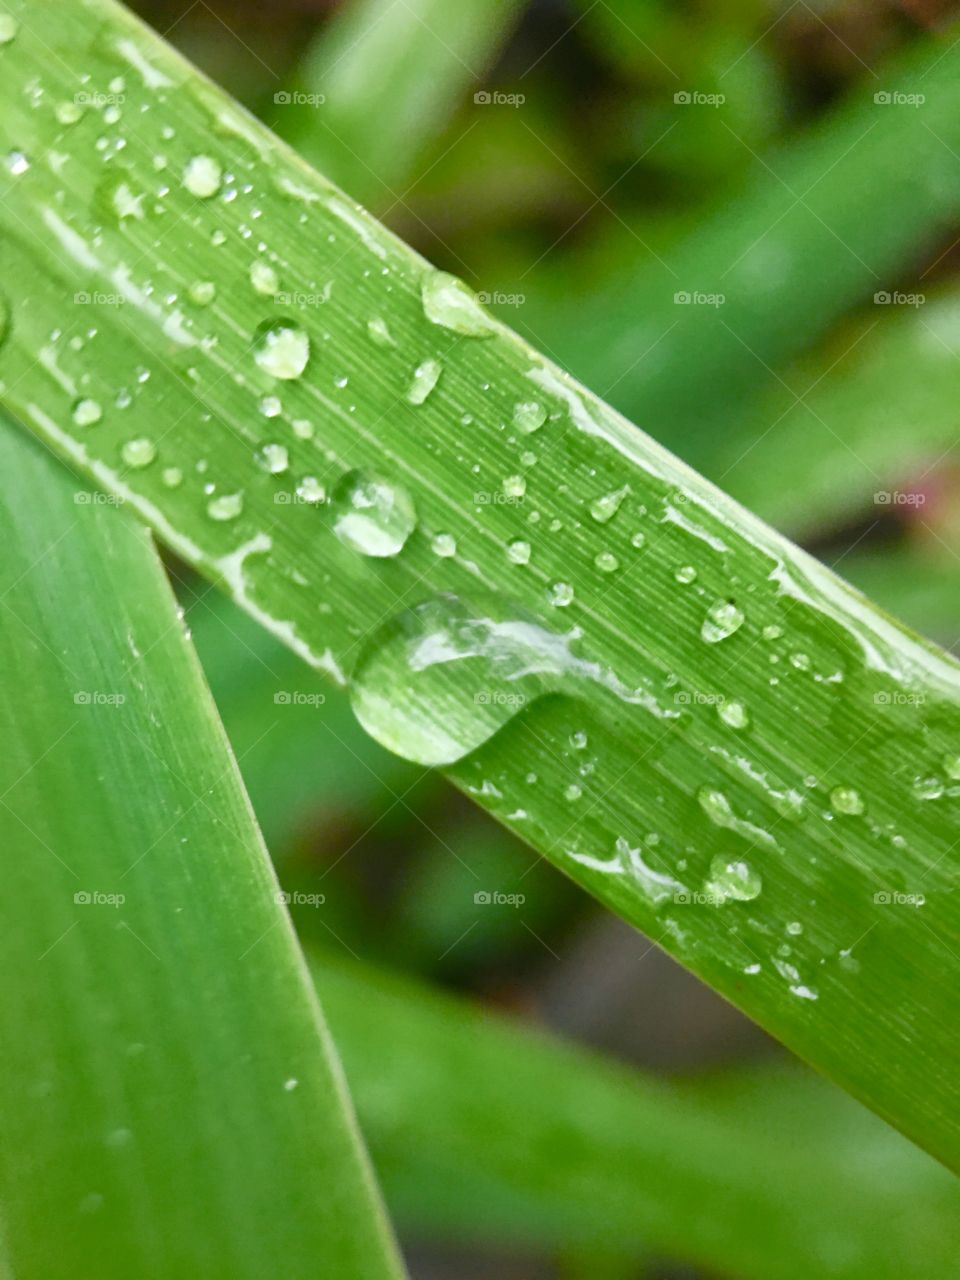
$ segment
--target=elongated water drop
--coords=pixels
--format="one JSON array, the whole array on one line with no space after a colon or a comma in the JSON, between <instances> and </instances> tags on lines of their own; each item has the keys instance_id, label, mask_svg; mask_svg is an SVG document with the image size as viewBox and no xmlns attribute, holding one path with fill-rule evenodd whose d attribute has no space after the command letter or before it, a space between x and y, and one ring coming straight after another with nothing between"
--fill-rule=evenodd
<instances>
[{"instance_id":1,"label":"elongated water drop","mask_svg":"<svg viewBox=\"0 0 960 1280\"><path fill-rule=\"evenodd\" d=\"M407 401L415 407L423 404L436 386L442 373L442 365L436 359L426 359L414 371L411 383L406 396Z\"/></svg>"},{"instance_id":2,"label":"elongated water drop","mask_svg":"<svg viewBox=\"0 0 960 1280\"><path fill-rule=\"evenodd\" d=\"M243 496L238 493L220 495L210 499L207 504L207 512L210 518L218 522L226 522L231 521L239 516L243 508Z\"/></svg>"},{"instance_id":3,"label":"elongated water drop","mask_svg":"<svg viewBox=\"0 0 960 1280\"><path fill-rule=\"evenodd\" d=\"M332 491L330 500L335 534L344 545L364 555L379 558L391 557L399 553L416 526L417 516L413 501L405 489L373 473L355 469L343 476Z\"/></svg>"},{"instance_id":4,"label":"elongated water drop","mask_svg":"<svg viewBox=\"0 0 960 1280\"><path fill-rule=\"evenodd\" d=\"M619 489L607 493L593 500L590 505L590 512L593 519L599 523L604 524L610 521L616 514L629 491L629 486L625 485Z\"/></svg>"},{"instance_id":5,"label":"elongated water drop","mask_svg":"<svg viewBox=\"0 0 960 1280\"><path fill-rule=\"evenodd\" d=\"M296 323L286 320L269 320L260 325L256 332L254 346L254 357L258 366L271 376L283 380L297 379L303 372L310 357L310 345L308 336Z\"/></svg>"},{"instance_id":6,"label":"elongated water drop","mask_svg":"<svg viewBox=\"0 0 960 1280\"><path fill-rule=\"evenodd\" d=\"M488 337L492 335L496 326L494 321L483 308L475 294L458 278L447 273L435 271L427 275L422 282L421 290L424 313L432 323L467 336Z\"/></svg>"}]
</instances>

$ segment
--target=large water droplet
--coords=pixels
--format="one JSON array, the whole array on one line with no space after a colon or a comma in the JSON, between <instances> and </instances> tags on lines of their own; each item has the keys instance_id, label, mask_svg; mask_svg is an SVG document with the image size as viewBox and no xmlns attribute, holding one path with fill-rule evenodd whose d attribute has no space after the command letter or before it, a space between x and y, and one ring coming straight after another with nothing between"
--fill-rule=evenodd
<instances>
[{"instance_id":1,"label":"large water droplet","mask_svg":"<svg viewBox=\"0 0 960 1280\"><path fill-rule=\"evenodd\" d=\"M416 407L423 404L436 386L442 373L442 365L436 359L426 359L414 371L411 383L406 396L408 402Z\"/></svg>"},{"instance_id":2,"label":"large water droplet","mask_svg":"<svg viewBox=\"0 0 960 1280\"><path fill-rule=\"evenodd\" d=\"M100 422L102 418L102 408L96 400L89 398L80 398L73 406L71 415L73 422L80 426L91 426Z\"/></svg>"},{"instance_id":3,"label":"large water droplet","mask_svg":"<svg viewBox=\"0 0 960 1280\"><path fill-rule=\"evenodd\" d=\"M310 357L310 345L308 335L292 321L280 320L269 320L260 325L256 332L254 347L254 357L258 366L274 378L285 380L297 379L303 372Z\"/></svg>"},{"instance_id":4,"label":"large water droplet","mask_svg":"<svg viewBox=\"0 0 960 1280\"><path fill-rule=\"evenodd\" d=\"M719 855L712 859L705 891L713 894L725 901L751 901L760 894L762 887L762 880L760 875L746 860Z\"/></svg>"},{"instance_id":5,"label":"large water droplet","mask_svg":"<svg viewBox=\"0 0 960 1280\"><path fill-rule=\"evenodd\" d=\"M547 419L547 410L539 401L525 401L515 404L513 412L513 424L516 429L525 434L532 434L541 428Z\"/></svg>"},{"instance_id":6,"label":"large water droplet","mask_svg":"<svg viewBox=\"0 0 960 1280\"><path fill-rule=\"evenodd\" d=\"M278 475L284 473L289 467L289 457L287 447L277 443L266 443L257 455L257 462L263 469L270 474Z\"/></svg>"},{"instance_id":7,"label":"large water droplet","mask_svg":"<svg viewBox=\"0 0 960 1280\"><path fill-rule=\"evenodd\" d=\"M863 800L858 791L853 788L844 786L837 786L830 792L830 804L835 813L852 816L863 815L865 808Z\"/></svg>"},{"instance_id":8,"label":"large water droplet","mask_svg":"<svg viewBox=\"0 0 960 1280\"><path fill-rule=\"evenodd\" d=\"M279 280L276 272L270 264L258 259L251 264L249 272L250 281L255 291L262 296L273 296L279 291Z\"/></svg>"},{"instance_id":9,"label":"large water droplet","mask_svg":"<svg viewBox=\"0 0 960 1280\"><path fill-rule=\"evenodd\" d=\"M495 330L495 322L485 311L474 293L458 278L447 273L435 271L424 277L421 289L424 313L431 322L458 333L478 337L489 337Z\"/></svg>"},{"instance_id":10,"label":"large water droplet","mask_svg":"<svg viewBox=\"0 0 960 1280\"><path fill-rule=\"evenodd\" d=\"M15 39L19 29L18 21L11 15L4 14L0 16L0 45L4 45L9 43Z\"/></svg>"},{"instance_id":11,"label":"large water droplet","mask_svg":"<svg viewBox=\"0 0 960 1280\"><path fill-rule=\"evenodd\" d=\"M126 441L121 447L121 456L126 465L135 469L145 468L153 462L157 454L157 448L154 442L149 438L141 437Z\"/></svg>"},{"instance_id":12,"label":"large water droplet","mask_svg":"<svg viewBox=\"0 0 960 1280\"><path fill-rule=\"evenodd\" d=\"M732 601L717 601L709 610L701 628L701 638L708 643L717 643L734 634L744 622L744 613Z\"/></svg>"},{"instance_id":13,"label":"large water droplet","mask_svg":"<svg viewBox=\"0 0 960 1280\"><path fill-rule=\"evenodd\" d=\"M593 500L590 505L590 512L593 519L599 523L604 524L610 521L616 514L629 491L629 486L625 484L622 488L607 493Z\"/></svg>"},{"instance_id":14,"label":"large water droplet","mask_svg":"<svg viewBox=\"0 0 960 1280\"><path fill-rule=\"evenodd\" d=\"M219 191L222 180L222 169L218 161L207 155L196 155L189 160L184 169L183 176L183 185L190 194L199 199L206 199L212 197Z\"/></svg>"},{"instance_id":15,"label":"large water droplet","mask_svg":"<svg viewBox=\"0 0 960 1280\"><path fill-rule=\"evenodd\" d=\"M219 495L211 499L207 504L207 514L214 520L220 522L228 522L238 517L243 510L243 498L241 493Z\"/></svg>"},{"instance_id":16,"label":"large water droplet","mask_svg":"<svg viewBox=\"0 0 960 1280\"><path fill-rule=\"evenodd\" d=\"M349 472L340 479L331 494L330 502L336 535L343 544L363 555L381 558L390 557L399 553L416 526L417 516L413 501L405 489L375 474L358 470Z\"/></svg>"}]
</instances>

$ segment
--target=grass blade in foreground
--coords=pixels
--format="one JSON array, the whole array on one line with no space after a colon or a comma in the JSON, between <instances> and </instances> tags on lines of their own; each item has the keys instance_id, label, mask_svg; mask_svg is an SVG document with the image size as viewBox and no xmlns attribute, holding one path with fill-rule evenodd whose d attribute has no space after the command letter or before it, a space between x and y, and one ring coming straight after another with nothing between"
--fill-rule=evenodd
<instances>
[{"instance_id":1,"label":"grass blade in foreground","mask_svg":"<svg viewBox=\"0 0 960 1280\"><path fill-rule=\"evenodd\" d=\"M744 1280L922 1280L954 1274L960 1254L960 1186L946 1170L818 1078L773 1070L738 1073L688 1085L669 1085L456 1000L320 952L310 959L391 1209L409 1236L546 1249L585 1247L636 1258L652 1254L703 1264ZM382 1071L382 1044L390 1044L389 1072Z\"/></svg>"},{"instance_id":2,"label":"grass blade in foreground","mask_svg":"<svg viewBox=\"0 0 960 1280\"><path fill-rule=\"evenodd\" d=\"M327 1274L383 1280L401 1275L323 1022L225 739L147 533L106 505L79 505L69 474L17 429L4 423L0 436L0 536L3 542L0 725L5 905L0 951L8 990L0 1011L4 1061L0 1119L5 1139L0 1181L5 1251L19 1280L96 1276L101 1280L201 1275L210 1280Z\"/></svg>"},{"instance_id":3,"label":"grass blade in foreground","mask_svg":"<svg viewBox=\"0 0 960 1280\"><path fill-rule=\"evenodd\" d=\"M960 936L955 829L960 807L960 667L877 613L861 597L719 493L497 323L455 281L436 272L306 166L110 0L69 7L19 0L17 37L1 49L0 104L16 147L0 218L0 274L11 315L0 361L4 400L37 432L144 514L167 541L314 664L350 684L355 710L379 741L422 763L441 763L493 813L750 1014L947 1162L960 1168L959 1054L952 980ZM104 94L124 82L123 113L68 109L79 87Z\"/></svg>"}]
</instances>

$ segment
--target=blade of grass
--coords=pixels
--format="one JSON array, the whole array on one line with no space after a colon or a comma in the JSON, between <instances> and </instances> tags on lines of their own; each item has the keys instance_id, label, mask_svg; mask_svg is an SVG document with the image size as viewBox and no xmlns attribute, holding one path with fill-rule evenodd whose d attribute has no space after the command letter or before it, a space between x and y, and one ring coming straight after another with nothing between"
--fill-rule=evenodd
<instances>
[{"instance_id":1,"label":"blade of grass","mask_svg":"<svg viewBox=\"0 0 960 1280\"><path fill-rule=\"evenodd\" d=\"M100 1280L202 1275L210 1280L327 1274L383 1278L401 1275L332 1048L226 742L146 531L91 494L23 433L5 422L0 433L0 532L5 550L0 576L2 820L6 893L0 952L8 990L0 1011L4 1063L0 1118L5 1137L0 1183L6 1257L19 1280L96 1275Z\"/></svg>"},{"instance_id":2,"label":"blade of grass","mask_svg":"<svg viewBox=\"0 0 960 1280\"><path fill-rule=\"evenodd\" d=\"M960 1187L946 1171L828 1085L792 1072L752 1072L671 1086L425 987L318 952L309 956L391 1208L412 1236L552 1249L603 1247L622 1256L666 1255L751 1280L922 1280L951 1273L960 1254ZM390 1070L384 1073L378 1047L390 1044Z\"/></svg>"},{"instance_id":3,"label":"blade of grass","mask_svg":"<svg viewBox=\"0 0 960 1280\"><path fill-rule=\"evenodd\" d=\"M960 1167L960 1115L954 1105L960 1046L952 1032L951 970L960 942L960 915L955 894L960 667L875 611L864 599L677 461L500 325L268 135L123 10L105 0L51 14L50 0L20 0L16 56L0 95L18 150L0 217L0 274L12 314L2 354L3 400L51 444L137 508L169 543L308 660L350 685L355 708L380 741L421 762L450 760L449 775L507 825L773 1032L948 1163ZM88 112L63 139L54 104L123 76L128 98L103 156L100 112ZM284 291L270 299L247 283L252 266L271 264ZM45 110L27 105L28 84L43 86Z\"/></svg>"},{"instance_id":4,"label":"blade of grass","mask_svg":"<svg viewBox=\"0 0 960 1280\"><path fill-rule=\"evenodd\" d=\"M521 11L526 0L460 0L453 6L446 0L351 0L306 52L294 89L274 96L273 109L264 113L267 120L311 163L320 168L356 199L382 210L403 202L399 189L406 186L425 147L446 122L451 107L469 86L480 85L480 78Z\"/></svg>"}]
</instances>

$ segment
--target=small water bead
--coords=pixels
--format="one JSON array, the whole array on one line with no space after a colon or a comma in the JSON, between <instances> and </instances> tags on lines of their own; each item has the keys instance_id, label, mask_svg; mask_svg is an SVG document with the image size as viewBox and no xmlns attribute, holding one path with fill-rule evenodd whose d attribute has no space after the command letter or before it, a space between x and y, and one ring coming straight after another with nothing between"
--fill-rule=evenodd
<instances>
[{"instance_id":1,"label":"small water bead","mask_svg":"<svg viewBox=\"0 0 960 1280\"><path fill-rule=\"evenodd\" d=\"M30 169L30 162L26 155L21 151L17 150L11 150L7 156L7 166L11 174L18 177Z\"/></svg>"},{"instance_id":2,"label":"small water bead","mask_svg":"<svg viewBox=\"0 0 960 1280\"><path fill-rule=\"evenodd\" d=\"M299 1087L299 1079L292 1077L285 1080L283 1088L287 1092L292 1092Z\"/></svg>"},{"instance_id":3,"label":"small water bead","mask_svg":"<svg viewBox=\"0 0 960 1280\"><path fill-rule=\"evenodd\" d=\"M830 792L830 804L835 813L850 816L858 816L863 814L865 810L864 800L856 789L839 785Z\"/></svg>"},{"instance_id":4,"label":"small water bead","mask_svg":"<svg viewBox=\"0 0 960 1280\"><path fill-rule=\"evenodd\" d=\"M445 272L433 271L423 278L421 294L425 316L433 323L466 336L490 337L496 328L494 320L484 310L475 294L458 278Z\"/></svg>"},{"instance_id":5,"label":"small water bead","mask_svg":"<svg viewBox=\"0 0 960 1280\"><path fill-rule=\"evenodd\" d=\"M161 473L161 479L165 487L172 489L178 488L183 483L183 474L180 468L174 467L167 467Z\"/></svg>"},{"instance_id":6,"label":"small water bead","mask_svg":"<svg viewBox=\"0 0 960 1280\"><path fill-rule=\"evenodd\" d=\"M257 455L257 462L267 473L276 475L284 473L289 467L289 457L287 448L281 444L275 443L266 443Z\"/></svg>"},{"instance_id":7,"label":"small water bead","mask_svg":"<svg viewBox=\"0 0 960 1280\"><path fill-rule=\"evenodd\" d=\"M76 102L67 100L57 104L55 108L55 116L58 122L64 126L68 126L78 122L82 117L84 113L82 107Z\"/></svg>"},{"instance_id":8,"label":"small water bead","mask_svg":"<svg viewBox=\"0 0 960 1280\"><path fill-rule=\"evenodd\" d=\"M573 588L570 584L563 582L556 582L550 587L549 600L550 604L556 607L568 607L573 600L575 593Z\"/></svg>"},{"instance_id":9,"label":"small water bead","mask_svg":"<svg viewBox=\"0 0 960 1280\"><path fill-rule=\"evenodd\" d=\"M720 600L711 606L702 625L700 634L705 643L718 643L734 634L742 625L745 619L743 612L733 602Z\"/></svg>"},{"instance_id":10,"label":"small water bead","mask_svg":"<svg viewBox=\"0 0 960 1280\"><path fill-rule=\"evenodd\" d=\"M586 749L588 742L588 736L585 731L580 730L574 732L570 737L570 744L573 749L578 751Z\"/></svg>"},{"instance_id":11,"label":"small water bead","mask_svg":"<svg viewBox=\"0 0 960 1280\"><path fill-rule=\"evenodd\" d=\"M778 639L782 637L784 633L782 627L776 624L772 624L764 627L762 631L762 637L766 640L770 641Z\"/></svg>"},{"instance_id":12,"label":"small water bead","mask_svg":"<svg viewBox=\"0 0 960 1280\"><path fill-rule=\"evenodd\" d=\"M220 522L228 522L238 517L243 509L243 496L239 493L226 494L211 498L206 507L207 513L211 519Z\"/></svg>"},{"instance_id":13,"label":"small water bead","mask_svg":"<svg viewBox=\"0 0 960 1280\"><path fill-rule=\"evenodd\" d=\"M564 798L569 801L574 801L582 797L582 788L576 784L571 784L564 790Z\"/></svg>"},{"instance_id":14,"label":"small water bead","mask_svg":"<svg viewBox=\"0 0 960 1280\"><path fill-rule=\"evenodd\" d=\"M790 655L789 661L794 668L801 671L809 671L811 667L811 659L806 653L798 652Z\"/></svg>"},{"instance_id":15,"label":"small water bead","mask_svg":"<svg viewBox=\"0 0 960 1280\"><path fill-rule=\"evenodd\" d=\"M517 474L506 476L502 481L502 490L505 496L509 498L519 499L525 497L527 485L524 477Z\"/></svg>"},{"instance_id":16,"label":"small water bead","mask_svg":"<svg viewBox=\"0 0 960 1280\"><path fill-rule=\"evenodd\" d=\"M157 456L157 449L155 443L148 438L140 437L125 442L121 449L121 455L124 462L129 466L136 469L141 469L151 464Z\"/></svg>"},{"instance_id":17,"label":"small water bead","mask_svg":"<svg viewBox=\"0 0 960 1280\"><path fill-rule=\"evenodd\" d=\"M222 181L222 167L214 158L203 154L192 157L183 170L183 185L190 194L199 199L207 199L217 194L220 189Z\"/></svg>"},{"instance_id":18,"label":"small water bead","mask_svg":"<svg viewBox=\"0 0 960 1280\"><path fill-rule=\"evenodd\" d=\"M313 423L305 419L294 419L291 424L294 434L300 439L307 440L312 439L315 433L315 428Z\"/></svg>"},{"instance_id":19,"label":"small water bead","mask_svg":"<svg viewBox=\"0 0 960 1280\"><path fill-rule=\"evenodd\" d=\"M443 558L449 558L456 554L457 546L455 538L446 532L435 535L432 541L432 548L435 554Z\"/></svg>"},{"instance_id":20,"label":"small water bead","mask_svg":"<svg viewBox=\"0 0 960 1280\"><path fill-rule=\"evenodd\" d=\"M788 922L785 928L786 933L791 936L800 936L803 932L803 925L797 921Z\"/></svg>"},{"instance_id":21,"label":"small water bead","mask_svg":"<svg viewBox=\"0 0 960 1280\"><path fill-rule=\"evenodd\" d=\"M942 797L945 789L943 781L935 776L926 776L915 779L912 785L913 795L918 799L923 801L936 800Z\"/></svg>"},{"instance_id":22,"label":"small water bead","mask_svg":"<svg viewBox=\"0 0 960 1280\"><path fill-rule=\"evenodd\" d=\"M264 321L255 333L254 356L257 365L269 375L281 380L290 380L298 378L306 368L310 355L310 345L308 335L292 321Z\"/></svg>"},{"instance_id":23,"label":"small water bead","mask_svg":"<svg viewBox=\"0 0 960 1280\"><path fill-rule=\"evenodd\" d=\"M0 45L5 45L13 41L17 36L19 29L19 22L11 15L3 13L0 17Z\"/></svg>"},{"instance_id":24,"label":"small water bead","mask_svg":"<svg viewBox=\"0 0 960 1280\"><path fill-rule=\"evenodd\" d=\"M251 264L249 271L249 277L254 290L262 296L275 296L279 289L279 280L276 272L270 264L258 259Z\"/></svg>"},{"instance_id":25,"label":"small water bead","mask_svg":"<svg viewBox=\"0 0 960 1280\"><path fill-rule=\"evenodd\" d=\"M522 465L529 468L537 464L538 457L534 452L527 450L520 455L520 461Z\"/></svg>"},{"instance_id":26,"label":"small water bead","mask_svg":"<svg viewBox=\"0 0 960 1280\"><path fill-rule=\"evenodd\" d=\"M400 552L416 526L417 516L413 501L406 490L382 477L366 471L355 470L341 477L331 495L331 504L334 514L334 533L344 545L361 554L377 558L392 557Z\"/></svg>"},{"instance_id":27,"label":"small water bead","mask_svg":"<svg viewBox=\"0 0 960 1280\"><path fill-rule=\"evenodd\" d=\"M413 373L411 383L406 395L406 399L411 405L418 406L423 404L435 388L442 374L442 365L436 359L427 359L417 366Z\"/></svg>"},{"instance_id":28,"label":"small water bead","mask_svg":"<svg viewBox=\"0 0 960 1280\"><path fill-rule=\"evenodd\" d=\"M547 409L537 401L523 401L515 404L513 412L513 424L514 428L524 434L533 434L543 426L547 418Z\"/></svg>"},{"instance_id":29,"label":"small water bead","mask_svg":"<svg viewBox=\"0 0 960 1280\"><path fill-rule=\"evenodd\" d=\"M724 855L716 855L711 862L706 891L716 895L725 901L752 901L758 897L762 889L762 880L760 874L744 859L729 858Z\"/></svg>"},{"instance_id":30,"label":"small water bead","mask_svg":"<svg viewBox=\"0 0 960 1280\"><path fill-rule=\"evenodd\" d=\"M207 306L215 299L217 291L215 283L211 281L195 281L188 287L188 297L195 304L199 306Z\"/></svg>"},{"instance_id":31,"label":"small water bead","mask_svg":"<svg viewBox=\"0 0 960 1280\"><path fill-rule=\"evenodd\" d=\"M396 345L387 323L381 317L375 317L367 322L367 331L370 338L376 345L382 348L388 348Z\"/></svg>"},{"instance_id":32,"label":"small water bead","mask_svg":"<svg viewBox=\"0 0 960 1280\"><path fill-rule=\"evenodd\" d=\"M210 239L211 244L215 247L220 247L225 243L227 238L225 232L220 228L215 228L211 234Z\"/></svg>"},{"instance_id":33,"label":"small water bead","mask_svg":"<svg viewBox=\"0 0 960 1280\"><path fill-rule=\"evenodd\" d=\"M100 422L102 418L102 407L95 399L83 398L75 402L72 411L72 419L77 425L85 427L94 425Z\"/></svg>"},{"instance_id":34,"label":"small water bead","mask_svg":"<svg viewBox=\"0 0 960 1280\"><path fill-rule=\"evenodd\" d=\"M696 581L698 574L696 568L690 565L686 565L678 568L674 573L674 577L677 582L683 585L689 585Z\"/></svg>"},{"instance_id":35,"label":"small water bead","mask_svg":"<svg viewBox=\"0 0 960 1280\"><path fill-rule=\"evenodd\" d=\"M749 727L750 722L748 713L743 704L737 701L726 701L718 704L718 714L720 719L729 727L739 730Z\"/></svg>"},{"instance_id":36,"label":"small water bead","mask_svg":"<svg viewBox=\"0 0 960 1280\"><path fill-rule=\"evenodd\" d=\"M323 504L326 499L326 491L324 486L315 476L307 475L302 478L297 487L297 495L302 501L312 505Z\"/></svg>"},{"instance_id":37,"label":"small water bead","mask_svg":"<svg viewBox=\"0 0 960 1280\"><path fill-rule=\"evenodd\" d=\"M594 559L594 563L598 570L605 573L610 573L616 571L619 567L619 561L615 555L609 551L605 550L598 553Z\"/></svg>"},{"instance_id":38,"label":"small water bead","mask_svg":"<svg viewBox=\"0 0 960 1280\"><path fill-rule=\"evenodd\" d=\"M282 402L279 397L273 396L266 396L261 398L258 405L259 411L263 416L270 419L278 417L282 414L283 409Z\"/></svg>"},{"instance_id":39,"label":"small water bead","mask_svg":"<svg viewBox=\"0 0 960 1280\"><path fill-rule=\"evenodd\" d=\"M638 530L632 535L630 540L633 547L637 549L640 549L644 547L646 543L646 536L643 532Z\"/></svg>"},{"instance_id":40,"label":"small water bead","mask_svg":"<svg viewBox=\"0 0 960 1280\"><path fill-rule=\"evenodd\" d=\"M629 486L625 484L622 488L605 494L593 500L590 505L590 514L595 521L602 524L608 523L617 513L624 499L629 492Z\"/></svg>"},{"instance_id":41,"label":"small water bead","mask_svg":"<svg viewBox=\"0 0 960 1280\"><path fill-rule=\"evenodd\" d=\"M514 539L508 544L506 553L509 561L514 564L519 565L525 565L529 563L531 552L531 546L528 541L520 539Z\"/></svg>"}]
</instances>

